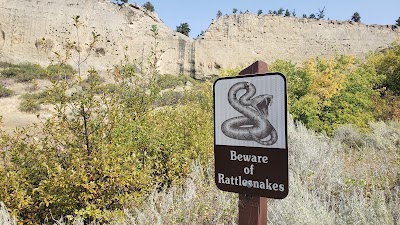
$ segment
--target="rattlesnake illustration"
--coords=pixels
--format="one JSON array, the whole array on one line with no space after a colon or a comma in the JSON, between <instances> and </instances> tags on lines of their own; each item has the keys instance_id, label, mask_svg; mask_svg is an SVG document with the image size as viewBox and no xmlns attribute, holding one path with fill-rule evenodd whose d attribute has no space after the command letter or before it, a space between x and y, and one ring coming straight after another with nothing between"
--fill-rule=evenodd
<instances>
[{"instance_id":1,"label":"rattlesnake illustration","mask_svg":"<svg viewBox=\"0 0 400 225\"><path fill-rule=\"evenodd\" d=\"M260 144L265 145L273 145L278 139L277 132L267 118L268 116L268 108L272 103L273 96L267 94L258 96L251 99L256 94L256 88L252 83L246 82L238 82L231 87L228 93L228 101L232 107L244 116L235 117L224 121L221 127L223 133L227 136L234 139L243 140L255 141ZM239 100L237 97L237 93L244 88L247 92L241 96ZM271 137L266 140L262 140L268 137L269 136Z\"/></svg>"}]
</instances>

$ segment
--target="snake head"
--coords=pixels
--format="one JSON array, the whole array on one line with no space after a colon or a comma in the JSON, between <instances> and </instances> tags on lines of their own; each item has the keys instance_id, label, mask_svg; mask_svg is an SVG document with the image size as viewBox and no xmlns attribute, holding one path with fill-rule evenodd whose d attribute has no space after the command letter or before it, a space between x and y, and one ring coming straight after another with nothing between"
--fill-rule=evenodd
<instances>
[{"instance_id":1,"label":"snake head","mask_svg":"<svg viewBox=\"0 0 400 225\"><path fill-rule=\"evenodd\" d=\"M252 84L248 82L244 82L244 88L248 90L250 88L250 84L251 86Z\"/></svg>"},{"instance_id":2,"label":"snake head","mask_svg":"<svg viewBox=\"0 0 400 225\"><path fill-rule=\"evenodd\" d=\"M272 101L272 95L264 94L266 95L262 95L255 97L257 98L252 99L252 106L259 112L263 115L268 116L268 109L270 105L271 107Z\"/></svg>"}]
</instances>

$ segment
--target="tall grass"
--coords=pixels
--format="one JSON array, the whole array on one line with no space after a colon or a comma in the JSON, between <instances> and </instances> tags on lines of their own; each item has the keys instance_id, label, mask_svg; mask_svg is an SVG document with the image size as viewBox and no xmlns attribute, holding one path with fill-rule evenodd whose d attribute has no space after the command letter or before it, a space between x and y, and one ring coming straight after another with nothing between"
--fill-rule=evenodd
<instances>
[{"instance_id":1,"label":"tall grass","mask_svg":"<svg viewBox=\"0 0 400 225\"><path fill-rule=\"evenodd\" d=\"M268 204L268 224L400 224L400 126L399 122L385 123L380 122L371 124L371 132L367 134L361 133L352 126L345 126L338 129L332 138L314 132L307 129L303 125L290 122L288 126L289 160L289 196L282 200L276 200L270 199ZM124 215L116 215L112 224L236 224L238 213L238 194L223 192L217 189L214 183L213 161L206 165L201 165L197 162L193 163L191 173L182 187L177 185L161 191L155 188L145 204L126 209ZM3 205L0 221L7 221L5 211ZM62 219L56 224L63 224ZM78 218L75 224L80 224Z\"/></svg>"}]
</instances>

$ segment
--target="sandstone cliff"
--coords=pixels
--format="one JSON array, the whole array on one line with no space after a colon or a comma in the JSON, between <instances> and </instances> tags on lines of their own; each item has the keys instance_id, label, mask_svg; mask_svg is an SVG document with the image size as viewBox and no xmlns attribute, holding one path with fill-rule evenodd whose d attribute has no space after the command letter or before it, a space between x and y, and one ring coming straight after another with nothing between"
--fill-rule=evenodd
<instances>
[{"instance_id":1,"label":"sandstone cliff","mask_svg":"<svg viewBox=\"0 0 400 225\"><path fill-rule=\"evenodd\" d=\"M212 22L204 35L194 40L171 30L158 17L156 13L148 12L143 8L134 4L125 4L120 6L107 0L30 0L22 1L0 0L0 61L17 62L36 62L44 65L49 63L49 56L55 51L60 52L67 39L76 40L76 35L71 18L78 14L83 25L79 30L80 43L89 42L93 30L101 36L95 52L82 67L94 66L99 69L106 69L119 62L126 55L140 63L145 62L151 51L154 41L152 37L151 27L155 25L159 28L158 49L166 51L161 56L158 63L161 73L177 74L182 73L199 76L213 74L218 74L218 69L246 65L256 60L271 62L278 58L300 62L309 57L318 56L328 56L336 54L347 54L361 56L369 51L384 48L400 38L400 30L397 26L381 25L367 25L343 21L334 21L285 17L268 15L238 14L223 16ZM46 41L44 49L37 44L43 37Z\"/></svg>"},{"instance_id":2,"label":"sandstone cliff","mask_svg":"<svg viewBox=\"0 0 400 225\"><path fill-rule=\"evenodd\" d=\"M151 51L154 41L151 30L152 26L157 25L159 32L158 38L159 50L163 49L166 51L162 56L160 63L160 70L164 73L176 74L178 72L187 72L189 56L193 40L168 28L158 17L156 13L148 12L143 8L134 4L125 4L120 6L107 0L32 0L22 1L0 0L0 61L19 62L34 62L42 64L49 64L49 57L55 52L63 53L62 49L67 40L76 41L78 36L80 43L90 43L93 31L101 35L94 54L81 67L86 68L92 65L99 69L106 69L117 63L124 58L124 55L128 55L130 59L135 60L139 63L145 62ZM81 16L79 19L82 25L77 36L72 17L77 15ZM45 37L45 49L36 44ZM86 53L83 48L82 55Z\"/></svg>"},{"instance_id":3,"label":"sandstone cliff","mask_svg":"<svg viewBox=\"0 0 400 225\"><path fill-rule=\"evenodd\" d=\"M321 56L331 56L337 54L345 54L359 56L363 56L369 51L384 48L400 38L400 30L398 27L389 25L367 25L347 21L343 21L308 19L267 15L242 14L238 15L235 14L222 17L212 23L205 34L198 40L196 40L196 65L198 70L210 71L209 69L213 64L224 68L236 66L241 63L247 65L259 59L267 62L271 62L277 59L284 59L296 62L301 62L310 57Z\"/></svg>"}]
</instances>

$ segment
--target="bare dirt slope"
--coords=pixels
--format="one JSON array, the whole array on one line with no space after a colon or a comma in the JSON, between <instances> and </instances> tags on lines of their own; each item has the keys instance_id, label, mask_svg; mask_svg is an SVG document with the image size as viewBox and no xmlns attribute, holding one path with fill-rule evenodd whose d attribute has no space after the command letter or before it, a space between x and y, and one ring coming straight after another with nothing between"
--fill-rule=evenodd
<instances>
[{"instance_id":1,"label":"bare dirt slope","mask_svg":"<svg viewBox=\"0 0 400 225\"><path fill-rule=\"evenodd\" d=\"M15 93L12 97L0 98L0 115L2 118L2 122L1 129L9 133L13 132L16 128L20 127L25 127L31 125L32 123L36 123L40 122L39 118L42 119L48 118L51 115L50 106L42 105L41 110L36 113L32 113L22 112L19 107L21 101L20 97L26 93L34 93L31 89L32 84L26 83L16 83L11 80L4 81L6 87L14 91ZM44 89L50 85L50 82L46 80L38 80L38 89L34 91L39 91ZM37 115L40 115L38 119Z\"/></svg>"}]
</instances>

